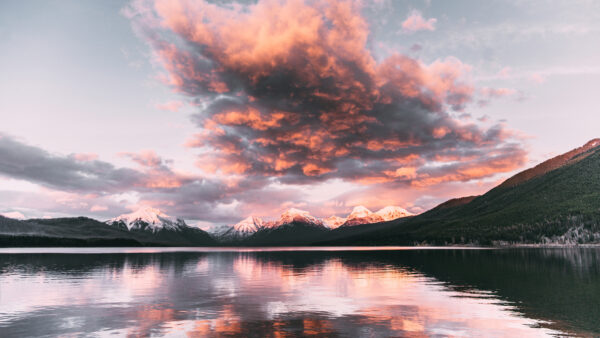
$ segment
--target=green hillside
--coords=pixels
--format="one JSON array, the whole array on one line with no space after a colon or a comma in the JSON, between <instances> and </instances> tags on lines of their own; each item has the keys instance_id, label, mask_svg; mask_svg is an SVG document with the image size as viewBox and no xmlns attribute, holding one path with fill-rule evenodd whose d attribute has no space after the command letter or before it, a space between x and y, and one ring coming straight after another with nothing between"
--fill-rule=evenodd
<instances>
[{"instance_id":1,"label":"green hillside","mask_svg":"<svg viewBox=\"0 0 600 338\"><path fill-rule=\"evenodd\" d=\"M485 245L496 244L500 241L515 243L534 243L570 241L576 243L600 242L600 148L596 139L576 150L543 163L536 167L519 174L508 180L509 184L503 184L465 204L457 203L453 205L444 204L416 217L389 222L386 226L367 233L324 241L318 244L414 244L423 243L441 245L471 243Z\"/></svg>"},{"instance_id":2,"label":"green hillside","mask_svg":"<svg viewBox=\"0 0 600 338\"><path fill-rule=\"evenodd\" d=\"M327 234L329 230L325 227L294 221L288 224L285 224L277 228L261 230L254 234L244 241L240 243L241 245L258 246L276 246L299 245L308 245Z\"/></svg>"}]
</instances>

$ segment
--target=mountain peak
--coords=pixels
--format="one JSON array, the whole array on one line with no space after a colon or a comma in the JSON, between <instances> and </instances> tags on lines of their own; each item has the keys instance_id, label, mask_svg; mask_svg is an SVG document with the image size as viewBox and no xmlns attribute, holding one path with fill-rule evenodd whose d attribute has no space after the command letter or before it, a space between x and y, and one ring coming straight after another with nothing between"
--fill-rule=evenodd
<instances>
[{"instance_id":1,"label":"mountain peak","mask_svg":"<svg viewBox=\"0 0 600 338\"><path fill-rule=\"evenodd\" d=\"M584 148L586 148L588 150L597 146L600 146L600 138L596 138L587 142L583 147Z\"/></svg>"},{"instance_id":2,"label":"mountain peak","mask_svg":"<svg viewBox=\"0 0 600 338\"><path fill-rule=\"evenodd\" d=\"M323 225L322 221L313 216L307 211L302 210L294 208L288 208L280 217L280 219L273 225L278 226L291 223L295 221L298 222L317 225Z\"/></svg>"},{"instance_id":3,"label":"mountain peak","mask_svg":"<svg viewBox=\"0 0 600 338\"><path fill-rule=\"evenodd\" d=\"M364 218L372 214L372 212L367 208L365 206L359 205L360 206L355 206L352 211L348 217L348 219Z\"/></svg>"},{"instance_id":4,"label":"mountain peak","mask_svg":"<svg viewBox=\"0 0 600 338\"><path fill-rule=\"evenodd\" d=\"M136 211L118 216L105 222L112 225L117 224L121 224L127 227L128 230L137 229L149 229L154 232L165 228L174 230L185 225L184 221L169 216L158 209L148 206L142 206Z\"/></svg>"},{"instance_id":5,"label":"mountain peak","mask_svg":"<svg viewBox=\"0 0 600 338\"><path fill-rule=\"evenodd\" d=\"M397 206L387 206L381 209L374 213L367 208L361 205L354 207L352 211L343 224L345 226L376 223L380 222L389 221L396 219L414 215L403 208Z\"/></svg>"},{"instance_id":6,"label":"mountain peak","mask_svg":"<svg viewBox=\"0 0 600 338\"><path fill-rule=\"evenodd\" d=\"M331 229L334 229L339 227L344 224L347 220L346 218L339 217L334 215L326 218L323 218L322 221L324 225Z\"/></svg>"},{"instance_id":7,"label":"mountain peak","mask_svg":"<svg viewBox=\"0 0 600 338\"><path fill-rule=\"evenodd\" d=\"M385 220L379 215L372 212L367 208L361 205L355 206L343 225L343 226L347 226L364 224L377 223Z\"/></svg>"},{"instance_id":8,"label":"mountain peak","mask_svg":"<svg viewBox=\"0 0 600 338\"><path fill-rule=\"evenodd\" d=\"M248 216L248 217L237 223L237 224L233 225L233 229L237 232L246 234L250 234L255 232L261 229L263 225L263 221L261 218L254 216Z\"/></svg>"},{"instance_id":9,"label":"mountain peak","mask_svg":"<svg viewBox=\"0 0 600 338\"><path fill-rule=\"evenodd\" d=\"M403 217L412 216L413 214L403 208L402 208L398 206L386 206L375 213L380 216L385 220L383 221L388 221Z\"/></svg>"}]
</instances>

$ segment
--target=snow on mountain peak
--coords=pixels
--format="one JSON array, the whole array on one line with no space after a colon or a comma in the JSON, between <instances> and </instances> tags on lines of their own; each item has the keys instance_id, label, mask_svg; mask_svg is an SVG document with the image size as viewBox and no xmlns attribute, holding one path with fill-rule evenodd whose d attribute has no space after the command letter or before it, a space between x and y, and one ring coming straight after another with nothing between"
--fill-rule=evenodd
<instances>
[{"instance_id":1,"label":"snow on mountain peak","mask_svg":"<svg viewBox=\"0 0 600 338\"><path fill-rule=\"evenodd\" d=\"M185 221L171 217L162 212L158 209L148 206L144 206L139 209L131 213L121 215L107 221L108 224L122 224L126 226L128 230L137 229L149 229L154 232L163 229L168 229L175 230L182 226L185 226Z\"/></svg>"},{"instance_id":2,"label":"snow on mountain peak","mask_svg":"<svg viewBox=\"0 0 600 338\"><path fill-rule=\"evenodd\" d=\"M208 230L209 234L210 234L217 237L222 237L228 233L232 231L233 227L228 225L217 225L219 226L214 226L209 229Z\"/></svg>"},{"instance_id":3,"label":"snow on mountain peak","mask_svg":"<svg viewBox=\"0 0 600 338\"><path fill-rule=\"evenodd\" d=\"M398 206L387 206L377 211L376 214L380 216L386 221L388 221L403 217L411 216L414 215L403 208L402 208Z\"/></svg>"},{"instance_id":4,"label":"snow on mountain peak","mask_svg":"<svg viewBox=\"0 0 600 338\"><path fill-rule=\"evenodd\" d=\"M389 221L399 218L414 215L403 208L396 206L387 206L374 213L365 207L361 205L355 207L347 218L343 225L348 226L352 225L367 224Z\"/></svg>"},{"instance_id":5,"label":"snow on mountain peak","mask_svg":"<svg viewBox=\"0 0 600 338\"><path fill-rule=\"evenodd\" d=\"M261 230L275 228L295 222L320 226L324 226L330 229L335 229L341 226L347 226L376 223L393 220L399 218L414 215L399 206L388 206L381 209L374 213L364 206L360 205L355 207L347 218L335 216L319 219L313 216L307 211L295 208L291 208L282 213L279 220L266 222L258 217L250 216L232 226L221 226L210 231L212 235L225 239L237 239L245 238Z\"/></svg>"},{"instance_id":6,"label":"snow on mountain peak","mask_svg":"<svg viewBox=\"0 0 600 338\"><path fill-rule=\"evenodd\" d=\"M273 225L278 226L291 223L295 221L305 223L319 225L323 225L322 221L311 215L306 211L294 208L290 208L283 213L278 221Z\"/></svg>"},{"instance_id":7,"label":"snow on mountain peak","mask_svg":"<svg viewBox=\"0 0 600 338\"><path fill-rule=\"evenodd\" d=\"M367 208L361 205L357 206L355 206L352 211L348 217L348 219L364 218L372 214L372 212Z\"/></svg>"},{"instance_id":8,"label":"snow on mountain peak","mask_svg":"<svg viewBox=\"0 0 600 338\"><path fill-rule=\"evenodd\" d=\"M250 216L231 226L227 225L222 225L215 228L211 229L210 233L214 236L223 240L237 240L245 238L250 236L264 228L265 224L261 218L254 216Z\"/></svg>"},{"instance_id":9,"label":"snow on mountain peak","mask_svg":"<svg viewBox=\"0 0 600 338\"><path fill-rule=\"evenodd\" d=\"M263 220L257 217L253 216L250 216L234 225L233 228L236 232L248 234L254 233L261 229L263 225Z\"/></svg>"}]
</instances>

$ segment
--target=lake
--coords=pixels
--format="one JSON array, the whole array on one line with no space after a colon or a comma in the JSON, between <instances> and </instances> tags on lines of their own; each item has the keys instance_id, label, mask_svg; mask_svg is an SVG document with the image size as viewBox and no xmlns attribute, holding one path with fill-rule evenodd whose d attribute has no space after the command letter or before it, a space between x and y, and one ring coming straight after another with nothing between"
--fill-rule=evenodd
<instances>
[{"instance_id":1,"label":"lake","mask_svg":"<svg viewBox=\"0 0 600 338\"><path fill-rule=\"evenodd\" d=\"M15 248L0 250L0 337L150 336L187 337L233 336L280 337L290 336L365 337L394 336L505 336L516 337L564 335L600 335L600 248L448 249L444 248L296 248L234 249L170 248Z\"/></svg>"}]
</instances>

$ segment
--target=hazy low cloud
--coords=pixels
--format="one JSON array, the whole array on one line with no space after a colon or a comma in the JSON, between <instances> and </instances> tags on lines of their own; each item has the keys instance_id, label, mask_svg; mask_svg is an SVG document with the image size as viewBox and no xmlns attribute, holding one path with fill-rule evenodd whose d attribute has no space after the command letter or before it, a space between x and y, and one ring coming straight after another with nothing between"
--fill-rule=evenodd
<instances>
[{"instance_id":1,"label":"hazy low cloud","mask_svg":"<svg viewBox=\"0 0 600 338\"><path fill-rule=\"evenodd\" d=\"M169 214L190 219L212 222L234 222L242 212L250 212L252 204L257 212L264 212L266 207L276 208L282 199L291 202L298 201L301 196L301 192L269 187L269 179L257 179L231 178L227 180L209 179L198 176L183 175L176 172L157 154L150 150L137 153L121 153L129 157L138 165L139 169L119 168L109 163L85 156L80 156L53 154L44 149L27 144L5 134L0 134L0 176L35 183L45 188L35 192L3 191L0 195L0 206L30 210L26 217L40 217L44 215L90 215L103 219L111 217L141 205L154 205ZM7 211L4 216L16 218L25 218L22 212L18 214L14 211ZM262 198L260 204L256 198L259 194Z\"/></svg>"},{"instance_id":2,"label":"hazy low cloud","mask_svg":"<svg viewBox=\"0 0 600 338\"><path fill-rule=\"evenodd\" d=\"M156 109L173 112L178 112L184 105L184 103L180 101L170 101L168 102L156 105Z\"/></svg>"},{"instance_id":3,"label":"hazy low cloud","mask_svg":"<svg viewBox=\"0 0 600 338\"><path fill-rule=\"evenodd\" d=\"M24 216L21 212L15 211L12 211L8 212L0 213L0 215L1 215L8 218L18 219L20 220L25 219L25 214Z\"/></svg>"}]
</instances>

